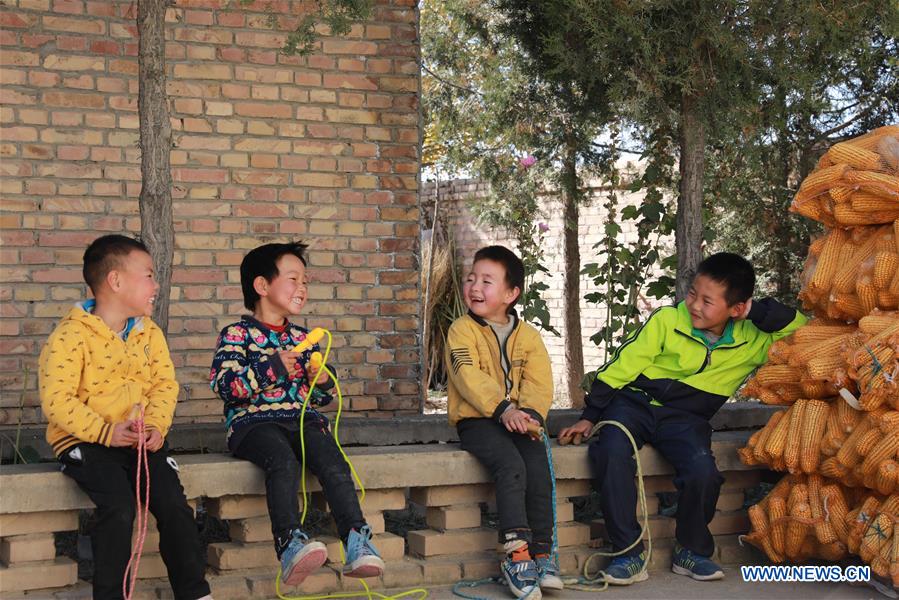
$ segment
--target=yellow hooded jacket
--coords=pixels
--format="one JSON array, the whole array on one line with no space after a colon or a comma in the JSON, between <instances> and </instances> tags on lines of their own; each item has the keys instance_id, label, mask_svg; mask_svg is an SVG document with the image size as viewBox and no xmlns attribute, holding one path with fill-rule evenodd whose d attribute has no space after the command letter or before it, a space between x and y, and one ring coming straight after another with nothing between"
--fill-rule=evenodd
<instances>
[{"instance_id":1,"label":"yellow hooded jacket","mask_svg":"<svg viewBox=\"0 0 899 600\"><path fill-rule=\"evenodd\" d=\"M553 381L549 356L538 331L530 325L521 321L513 309L508 316L516 321L504 347L500 348L497 336L487 322L470 312L454 321L447 334L445 361L448 377L448 415L451 426L466 418L498 418L512 402L544 423L553 398ZM507 375L502 368L501 352L506 353L510 371ZM510 392L506 395L506 377L511 380Z\"/></svg>"},{"instance_id":2,"label":"yellow hooded jacket","mask_svg":"<svg viewBox=\"0 0 899 600\"><path fill-rule=\"evenodd\" d=\"M178 390L174 369L164 335L158 326L147 318L129 320L130 329L125 342L100 318L88 312L94 303L88 302L74 306L51 334L40 355L39 364L39 384L42 409L49 423L45 437L58 456L77 443L88 442L110 446L114 424L128 420L136 403L145 407L145 426L158 430L164 437L170 428L177 400Z\"/></svg>"}]
</instances>

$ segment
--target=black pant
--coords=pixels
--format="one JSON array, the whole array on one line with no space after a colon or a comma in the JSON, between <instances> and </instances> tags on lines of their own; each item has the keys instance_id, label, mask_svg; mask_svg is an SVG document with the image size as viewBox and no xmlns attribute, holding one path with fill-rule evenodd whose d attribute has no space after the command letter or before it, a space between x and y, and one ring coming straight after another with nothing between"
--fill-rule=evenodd
<instances>
[{"instance_id":1,"label":"black pant","mask_svg":"<svg viewBox=\"0 0 899 600\"><path fill-rule=\"evenodd\" d=\"M267 501L276 550L279 557L292 531L300 527L300 510L298 498L301 474L301 448L298 424L285 424L267 423L254 426L245 436L235 451L236 456L253 462L265 471ZM329 430L328 421L324 416L309 411L304 420L304 435L306 451L306 465L319 480L337 526L339 536L345 541L350 530L366 524L359 504L350 470Z\"/></svg>"},{"instance_id":2,"label":"black pant","mask_svg":"<svg viewBox=\"0 0 899 600\"><path fill-rule=\"evenodd\" d=\"M638 392L623 390L618 392L604 412L602 419L621 422L632 434L639 448L649 442L675 469L674 483L679 492L676 519L676 539L684 547L702 556L711 556L714 550L714 540L707 526L714 516L721 484L724 480L717 468L711 449L711 425L707 419L687 412L650 404L647 398ZM623 550L639 537L641 529L636 516L637 491L635 481L636 465L631 444L624 433L618 427L607 425L601 428L589 446L589 456L594 469L595 483L601 494L600 502L613 551ZM644 549L641 541L628 555L637 555Z\"/></svg>"},{"instance_id":3,"label":"black pant","mask_svg":"<svg viewBox=\"0 0 899 600\"><path fill-rule=\"evenodd\" d=\"M499 522L500 543L521 539L529 543L531 552L535 554L551 552L553 531L552 484L546 451L543 440L533 440L525 434L509 432L504 426L489 418L473 418L460 421L457 426L462 448L475 456L487 469L495 485Z\"/></svg>"},{"instance_id":4,"label":"black pant","mask_svg":"<svg viewBox=\"0 0 899 600\"><path fill-rule=\"evenodd\" d=\"M123 578L131 552L132 529L136 514L135 481L138 454L132 448L110 448L97 444L81 443L65 452L61 458L63 473L72 478L97 506L94 522L90 531L94 561L93 598L97 600L122 599ZM168 448L165 444L159 451L147 453L150 478L149 510L156 518L160 539L160 550L176 600L195 600L210 593L210 588L204 578L206 562L193 511L187 503L179 478L175 461L168 456Z\"/></svg>"}]
</instances>

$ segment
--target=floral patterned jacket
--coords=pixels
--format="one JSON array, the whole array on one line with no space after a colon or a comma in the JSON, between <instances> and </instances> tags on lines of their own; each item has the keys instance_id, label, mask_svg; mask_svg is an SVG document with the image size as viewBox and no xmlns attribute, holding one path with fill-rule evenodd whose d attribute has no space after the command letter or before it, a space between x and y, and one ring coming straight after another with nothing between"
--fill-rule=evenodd
<instances>
[{"instance_id":1,"label":"floral patterned jacket","mask_svg":"<svg viewBox=\"0 0 899 600\"><path fill-rule=\"evenodd\" d=\"M233 451L239 444L246 432L256 424L273 422L285 424L296 423L300 416L303 403L309 391L309 380L305 369L312 352L319 351L318 344L302 353L293 373L288 373L276 352L291 349L306 338L308 330L288 322L282 332L275 331L250 316L244 316L240 321L224 328L219 336L210 374L211 389L225 402L223 408L229 448ZM329 382L323 386L318 385L313 389L307 410L330 403L332 396L326 389L334 384Z\"/></svg>"}]
</instances>

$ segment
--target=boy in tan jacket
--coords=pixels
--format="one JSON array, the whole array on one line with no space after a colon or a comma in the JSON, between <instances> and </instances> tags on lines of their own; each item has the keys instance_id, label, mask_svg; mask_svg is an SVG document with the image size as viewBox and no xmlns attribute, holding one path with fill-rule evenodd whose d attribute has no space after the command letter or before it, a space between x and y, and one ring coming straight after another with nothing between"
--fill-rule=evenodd
<instances>
[{"instance_id":1,"label":"boy in tan jacket","mask_svg":"<svg viewBox=\"0 0 899 600\"><path fill-rule=\"evenodd\" d=\"M514 253L502 246L489 246L478 251L463 288L464 299L469 312L455 321L449 328L445 360L448 377L448 412L450 423L456 425L463 449L472 453L489 471L496 488L500 535L506 554L501 567L510 589L516 597L541 598L540 588L558 590L563 588L552 553L553 524L552 483L543 440L528 434L528 425L544 425L553 397L553 381L548 353L537 330L519 319L513 307L521 295L524 284L524 265Z\"/></svg>"}]
</instances>

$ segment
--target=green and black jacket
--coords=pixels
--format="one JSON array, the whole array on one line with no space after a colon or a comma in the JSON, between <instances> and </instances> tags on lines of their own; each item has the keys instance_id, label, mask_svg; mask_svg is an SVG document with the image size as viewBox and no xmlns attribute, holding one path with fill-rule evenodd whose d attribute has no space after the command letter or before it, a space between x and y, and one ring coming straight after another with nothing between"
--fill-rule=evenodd
<instances>
[{"instance_id":1,"label":"green and black jacket","mask_svg":"<svg viewBox=\"0 0 899 600\"><path fill-rule=\"evenodd\" d=\"M679 409L709 418L726 402L753 370L765 363L768 349L773 342L790 334L806 323L806 316L769 298L754 301L747 319L728 322L721 339L711 344L698 329L693 328L691 318L685 303L658 308L616 351L610 361L600 368L585 400L586 406L581 417L595 423L600 420L604 409L618 390L628 388L642 391L653 404Z\"/></svg>"}]
</instances>

